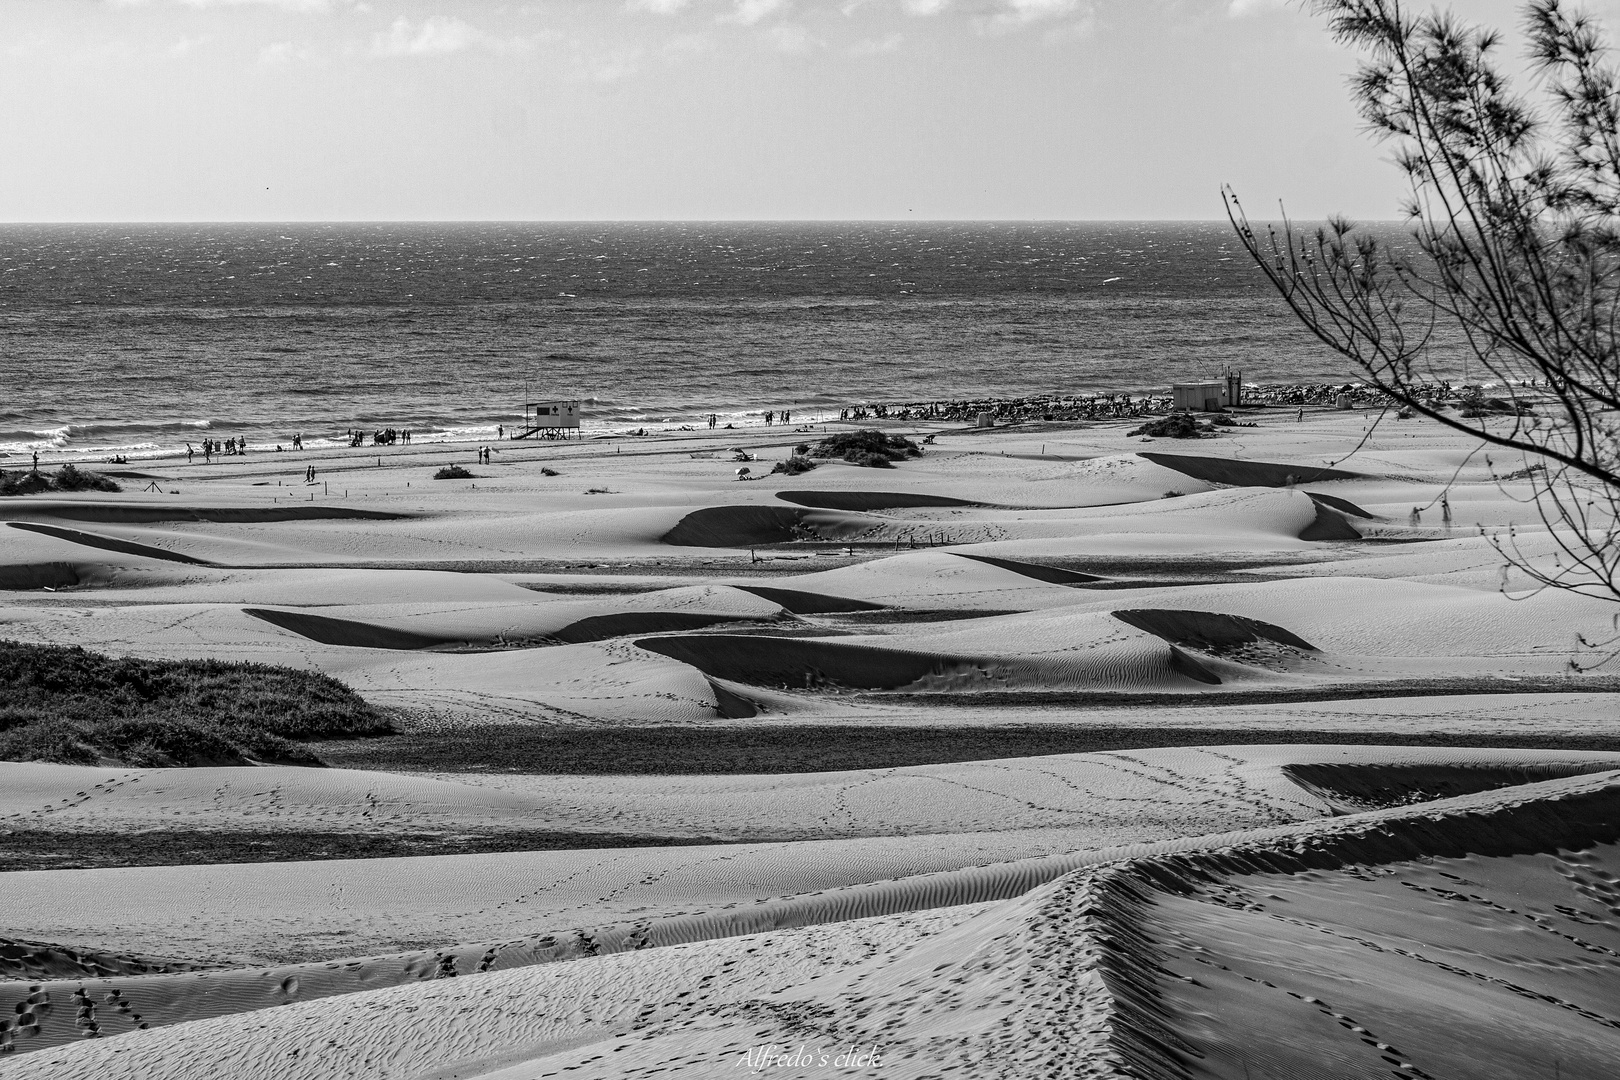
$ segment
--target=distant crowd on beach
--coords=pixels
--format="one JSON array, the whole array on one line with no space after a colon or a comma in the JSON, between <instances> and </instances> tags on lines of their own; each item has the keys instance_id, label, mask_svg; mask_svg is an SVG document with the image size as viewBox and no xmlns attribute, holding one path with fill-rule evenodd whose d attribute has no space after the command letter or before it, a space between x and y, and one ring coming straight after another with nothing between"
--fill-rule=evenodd
<instances>
[{"instance_id":1,"label":"distant crowd on beach","mask_svg":"<svg viewBox=\"0 0 1620 1080\"><path fill-rule=\"evenodd\" d=\"M211 461L215 455L232 456L247 453L247 442L245 437L232 437L222 440L205 439L201 441L201 451L206 461ZM187 462L193 461L197 451L190 442L186 442Z\"/></svg>"},{"instance_id":2,"label":"distant crowd on beach","mask_svg":"<svg viewBox=\"0 0 1620 1080\"><path fill-rule=\"evenodd\" d=\"M370 444L374 446L394 445L398 443L410 444L412 433L410 429L400 429L389 428L376 430L370 433ZM359 429L348 429L349 447L354 448L366 445L367 433Z\"/></svg>"}]
</instances>

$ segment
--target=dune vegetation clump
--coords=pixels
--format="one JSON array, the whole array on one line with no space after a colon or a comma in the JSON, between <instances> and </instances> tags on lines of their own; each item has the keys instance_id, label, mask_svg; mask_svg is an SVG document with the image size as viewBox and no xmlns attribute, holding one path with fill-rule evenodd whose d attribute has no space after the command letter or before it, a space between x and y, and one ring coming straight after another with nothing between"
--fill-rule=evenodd
<instances>
[{"instance_id":1,"label":"dune vegetation clump","mask_svg":"<svg viewBox=\"0 0 1620 1080\"><path fill-rule=\"evenodd\" d=\"M476 478L474 474L457 463L439 468L432 478L438 480L469 479Z\"/></svg>"},{"instance_id":2,"label":"dune vegetation clump","mask_svg":"<svg viewBox=\"0 0 1620 1080\"><path fill-rule=\"evenodd\" d=\"M1156 438L1177 438L1182 439L1201 438L1213 433L1213 425L1207 422L1201 422L1187 412L1179 412L1149 421L1127 433L1128 436L1148 436Z\"/></svg>"},{"instance_id":3,"label":"dune vegetation clump","mask_svg":"<svg viewBox=\"0 0 1620 1080\"><path fill-rule=\"evenodd\" d=\"M801 453L796 453L785 460L776 462L771 473L782 473L790 476L797 475L810 471L818 466L818 462Z\"/></svg>"},{"instance_id":4,"label":"dune vegetation clump","mask_svg":"<svg viewBox=\"0 0 1620 1080\"><path fill-rule=\"evenodd\" d=\"M867 467L889 468L895 461L922 456L922 450L918 445L904 437L870 429L837 433L822 439L809 450L806 456L817 459L840 459L846 462Z\"/></svg>"},{"instance_id":5,"label":"dune vegetation clump","mask_svg":"<svg viewBox=\"0 0 1620 1080\"><path fill-rule=\"evenodd\" d=\"M0 640L0 760L129 765L138 767L245 764L252 760L309 765L322 763L296 740L392 734L389 717L329 676L262 664L116 658L74 647L30 644Z\"/></svg>"},{"instance_id":6,"label":"dune vegetation clump","mask_svg":"<svg viewBox=\"0 0 1620 1080\"><path fill-rule=\"evenodd\" d=\"M0 496L22 495L56 491L78 492L85 491L117 492L122 489L117 482L100 474L80 470L71 464L65 464L53 474L34 470L0 471Z\"/></svg>"}]
</instances>

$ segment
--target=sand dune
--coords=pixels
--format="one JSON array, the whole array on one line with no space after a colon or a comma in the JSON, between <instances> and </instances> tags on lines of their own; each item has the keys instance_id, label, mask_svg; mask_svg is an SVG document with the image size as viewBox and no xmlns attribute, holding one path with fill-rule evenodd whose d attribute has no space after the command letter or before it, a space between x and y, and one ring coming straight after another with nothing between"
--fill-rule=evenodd
<instances>
[{"instance_id":1,"label":"sand dune","mask_svg":"<svg viewBox=\"0 0 1620 1080\"><path fill-rule=\"evenodd\" d=\"M977 554L1039 562L1042 557L1082 558L1087 557L1207 557L1226 553L1311 552L1318 542L1303 537L1308 533L1328 539L1359 539L1362 526L1345 525L1355 533L1339 535L1338 512L1317 503L1303 492L1266 489L1227 489L1126 505L1053 513L1039 520L997 520L954 522L938 525L949 544L976 544ZM1333 528L1335 535L1322 535L1323 528Z\"/></svg>"},{"instance_id":2,"label":"sand dune","mask_svg":"<svg viewBox=\"0 0 1620 1080\"><path fill-rule=\"evenodd\" d=\"M231 865L40 871L12 875L0 904L0 920L20 936L100 951L181 955L203 961L331 958L430 943L484 942L598 926L662 919L676 940L715 935L699 928L732 905L765 919L758 902L988 864L1257 827L1329 815L1336 807L1285 771L1290 764L1393 765L1406 771L1475 769L1493 783L1504 768L1573 773L1620 766L1615 755L1352 747L1216 747L1025 759L804 777L722 777L606 782L593 795L586 781L559 778L514 792L385 777L363 790L355 774L314 770L210 770L197 780L163 769L141 774L116 792L71 798L56 828L94 819L95 806L135 827L167 815L185 820L204 808L218 787L219 826L307 828L325 797L333 801L335 819L370 828L528 821L534 826L744 835L778 815L781 833L844 838L668 848L632 848ZM860 916L867 893L783 901L782 917L798 922ZM954 903L935 881L918 879L910 906ZM1013 894L987 884L982 899ZM11 819L38 824L39 814Z\"/></svg>"},{"instance_id":3,"label":"sand dune","mask_svg":"<svg viewBox=\"0 0 1620 1080\"><path fill-rule=\"evenodd\" d=\"M657 722L690 723L722 715L713 686L696 669L620 642L612 641L467 655L389 653L334 673L370 700L490 723L525 722Z\"/></svg>"},{"instance_id":4,"label":"sand dune","mask_svg":"<svg viewBox=\"0 0 1620 1080\"><path fill-rule=\"evenodd\" d=\"M370 772L306 767L134 769L0 762L0 822L11 828L122 830L193 827L216 830L305 830L315 827L371 832L478 827L545 827L555 800L487 787Z\"/></svg>"},{"instance_id":5,"label":"sand dune","mask_svg":"<svg viewBox=\"0 0 1620 1080\"><path fill-rule=\"evenodd\" d=\"M688 663L717 678L781 688L936 691L1008 690L1021 688L1189 691L1223 681L1205 664L1153 635L1135 631L1105 617L1083 616L1040 627L1046 633L1041 647L1007 632L1007 623L976 633L977 628L925 635L891 635L834 639L774 638L735 634L652 637L636 639L636 646Z\"/></svg>"},{"instance_id":6,"label":"sand dune","mask_svg":"<svg viewBox=\"0 0 1620 1080\"><path fill-rule=\"evenodd\" d=\"M776 1070L788 1076L830 1076L845 1071L818 1053L875 1044L892 1075L925 1076L953 1067L1014 1077L1040 1065L1128 1068L1128 1076L1238 1076L1252 1064L1264 1075L1359 1075L1365 1067L1406 1075L1533 1076L1547 1047L1556 1045L1568 1076L1601 1077L1620 1046L1613 1022L1608 955L1620 945L1610 914L1620 780L1614 772L1450 799L1446 802L1051 861L1038 871L1009 866L956 872L955 905L928 916L877 913L909 885L867 886L872 904L837 923L608 955L445 980L424 967L411 984L79 1043L16 1059L14 1076L96 1075L386 1076L406 1060L417 1073L514 1078L564 1070L586 1076L649 1075L679 1066L701 1074L735 1066L760 1043L817 1046L809 1064ZM93 1002L92 1019L117 1034L132 1025L116 1011L127 996L96 982L76 996L53 984L49 994ZM290 1000L303 984L259 978ZM431 1022L455 1012L454 1026Z\"/></svg>"},{"instance_id":7,"label":"sand dune","mask_svg":"<svg viewBox=\"0 0 1620 1080\"><path fill-rule=\"evenodd\" d=\"M1339 681L1567 671L1571 659L1589 653L1575 634L1600 641L1610 612L1603 602L1552 592L1522 602L1466 589L1340 578L1232 585L1076 595L1081 603L951 624L893 627L881 635L782 639L730 634L641 638L637 645L691 664L718 678L779 688L954 691L1081 688L1114 691L1196 691L1212 685L1243 683L1297 684L1302 679Z\"/></svg>"},{"instance_id":8,"label":"sand dune","mask_svg":"<svg viewBox=\"0 0 1620 1080\"><path fill-rule=\"evenodd\" d=\"M720 623L777 619L784 613L780 606L747 591L713 586L696 586L620 596L576 601L543 600L531 592L526 604L459 604L452 607L398 604L324 608L320 613L247 607L246 613L297 634L329 644L367 648L408 649L501 645L550 642L579 643L635 634L695 629Z\"/></svg>"},{"instance_id":9,"label":"sand dune","mask_svg":"<svg viewBox=\"0 0 1620 1080\"><path fill-rule=\"evenodd\" d=\"M429 479L460 447L256 458L169 469L168 492L8 500L0 509L0 636L151 656L266 661L328 672L401 716L407 733L367 750L443 771L428 775L304 768L118 769L0 763L0 825L15 844L151 843L130 865L7 873L0 881L0 1046L5 1077L456 1078L794 1075L1243 1077L1607 1077L1619 1055L1619 756L1512 745L1615 747L1620 697L1580 638L1612 634L1612 606L1562 593L1503 598L1499 561L1476 531L1510 525L1536 558L1551 552L1518 479L1498 484L1480 449L1426 422L1274 409L1177 454L1128 435L1127 421L969 432L935 424L926 454L883 474L835 462L781 484L737 482L732 451L751 452L760 476L800 435L752 430L506 447L465 482ZM561 728L591 770L640 735L591 742L594 729L651 727L660 746L753 748L823 762L850 744L838 771L568 776L503 771L534 726ZM337 833L397 853L425 835L479 854L320 860L144 866ZM764 1045L867 1052L866 1063L764 1063L743 1056ZM496 851L474 839L600 835L593 849ZM951 761L1042 746L1138 745L1138 741L1210 745ZM1443 742L1454 734L1495 749L1375 746L1380 737ZM286 485L308 460L321 467L319 486Z\"/></svg>"},{"instance_id":10,"label":"sand dune","mask_svg":"<svg viewBox=\"0 0 1620 1080\"><path fill-rule=\"evenodd\" d=\"M958 610L964 612L1026 610L1069 605L1089 599L1087 595L1040 578L1025 564L1009 565L1010 560L978 557L962 558L959 553L925 549L825 571L774 579L778 586L810 594L859 600L886 606L924 610Z\"/></svg>"},{"instance_id":11,"label":"sand dune","mask_svg":"<svg viewBox=\"0 0 1620 1080\"><path fill-rule=\"evenodd\" d=\"M208 604L292 607L321 609L344 606L395 606L532 604L543 599L531 590L490 575L412 569L294 568L286 569L202 569L145 574L138 591L107 599L135 599L148 604ZM95 603L101 597L79 593L74 598L76 602Z\"/></svg>"}]
</instances>

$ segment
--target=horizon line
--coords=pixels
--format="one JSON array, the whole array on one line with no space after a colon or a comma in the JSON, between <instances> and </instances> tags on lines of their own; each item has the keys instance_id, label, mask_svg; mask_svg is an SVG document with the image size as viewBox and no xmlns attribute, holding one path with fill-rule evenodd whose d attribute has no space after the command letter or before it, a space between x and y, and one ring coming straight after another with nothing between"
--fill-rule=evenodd
<instances>
[{"instance_id":1,"label":"horizon line","mask_svg":"<svg viewBox=\"0 0 1620 1080\"><path fill-rule=\"evenodd\" d=\"M120 225L124 226L169 225L449 225L502 224L579 225L658 224L745 225L881 224L1224 224L1226 217L1112 218L1030 218L1000 217L894 218L870 217L834 218L498 218L444 218L146 218L24 219L0 221L0 227L34 225ZM1405 218L1352 219L1354 224L1406 224Z\"/></svg>"}]
</instances>

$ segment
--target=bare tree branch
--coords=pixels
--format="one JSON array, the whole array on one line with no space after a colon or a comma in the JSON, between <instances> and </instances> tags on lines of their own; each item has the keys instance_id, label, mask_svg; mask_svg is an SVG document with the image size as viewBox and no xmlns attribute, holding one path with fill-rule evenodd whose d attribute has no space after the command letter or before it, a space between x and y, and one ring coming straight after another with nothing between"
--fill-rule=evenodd
<instances>
[{"instance_id":1,"label":"bare tree branch","mask_svg":"<svg viewBox=\"0 0 1620 1080\"><path fill-rule=\"evenodd\" d=\"M1397 0L1310 0L1335 37L1365 56L1350 91L1371 135L1392 144L1413 192L1406 206L1414 250L1398 249L1344 220L1306 233L1284 218L1281 228L1256 232L1231 188L1223 189L1229 221L1252 258L1310 333L1358 366L1371 384L1414 412L1546 466L1527 473L1554 563L1549 569L1512 533L1498 545L1505 558L1542 585L1620 600L1620 227L1620 86L1600 24L1554 0L1531 0L1524 13L1533 72L1545 100L1539 108L1518 95L1494 63L1501 36L1437 11L1413 15ZM1460 349L1507 398L1507 408L1486 408L1480 394L1456 411L1435 397L1433 350Z\"/></svg>"}]
</instances>

